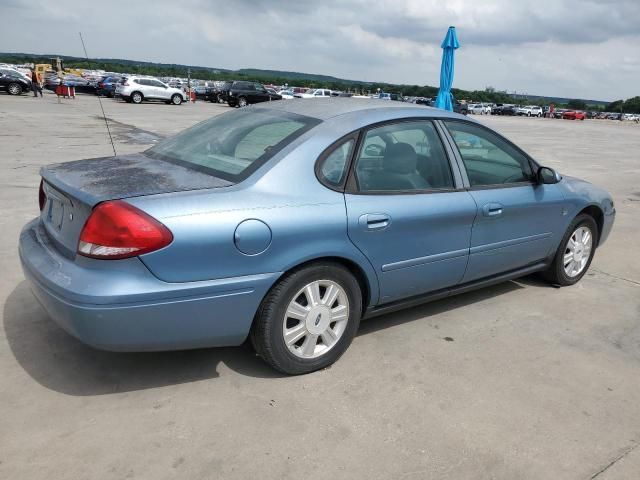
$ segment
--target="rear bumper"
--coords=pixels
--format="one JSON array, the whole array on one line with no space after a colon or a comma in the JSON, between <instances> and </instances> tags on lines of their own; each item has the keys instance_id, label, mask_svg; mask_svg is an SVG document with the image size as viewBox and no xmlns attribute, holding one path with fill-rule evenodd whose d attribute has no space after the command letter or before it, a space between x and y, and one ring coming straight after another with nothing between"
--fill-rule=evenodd
<instances>
[{"instance_id":1,"label":"rear bumper","mask_svg":"<svg viewBox=\"0 0 640 480\"><path fill-rule=\"evenodd\" d=\"M66 331L84 343L100 349L118 351L151 351L239 345L246 339L256 311L263 297L280 275L276 273L185 283L166 283L155 278L138 258L105 261L80 258L73 261L59 255L49 241L37 218L25 226L20 236L19 251L23 270L34 294L52 319Z\"/></svg>"}]
</instances>

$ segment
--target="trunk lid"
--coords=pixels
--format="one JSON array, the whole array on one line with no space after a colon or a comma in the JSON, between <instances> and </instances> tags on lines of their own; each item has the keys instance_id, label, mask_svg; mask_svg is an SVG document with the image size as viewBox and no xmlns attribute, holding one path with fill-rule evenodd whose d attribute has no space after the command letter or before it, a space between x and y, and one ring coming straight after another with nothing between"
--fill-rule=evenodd
<instances>
[{"instance_id":1,"label":"trunk lid","mask_svg":"<svg viewBox=\"0 0 640 480\"><path fill-rule=\"evenodd\" d=\"M70 258L75 257L79 237L82 229L94 206L103 201L190 190L218 188L232 185L233 183L211 175L140 154L133 154L76 161L50 165L42 168L41 173L46 200L41 216L44 227L53 242L64 255Z\"/></svg>"}]
</instances>

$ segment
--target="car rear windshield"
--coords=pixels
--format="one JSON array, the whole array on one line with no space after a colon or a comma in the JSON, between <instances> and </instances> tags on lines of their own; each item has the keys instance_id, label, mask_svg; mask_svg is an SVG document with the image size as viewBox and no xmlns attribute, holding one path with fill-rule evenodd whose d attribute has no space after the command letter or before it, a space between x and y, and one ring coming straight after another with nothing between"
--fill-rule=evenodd
<instances>
[{"instance_id":1,"label":"car rear windshield","mask_svg":"<svg viewBox=\"0 0 640 480\"><path fill-rule=\"evenodd\" d=\"M174 136L162 141L144 153L148 156L180 165L219 177L235 183L242 181L268 160L298 137L319 123L318 119L280 111L246 108L215 117L200 123Z\"/></svg>"}]
</instances>

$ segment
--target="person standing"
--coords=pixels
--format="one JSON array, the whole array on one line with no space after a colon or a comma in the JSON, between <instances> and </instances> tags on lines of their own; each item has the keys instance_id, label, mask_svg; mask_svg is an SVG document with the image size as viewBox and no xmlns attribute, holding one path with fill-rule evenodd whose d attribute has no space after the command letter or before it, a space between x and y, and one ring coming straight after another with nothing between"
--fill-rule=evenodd
<instances>
[{"instance_id":1,"label":"person standing","mask_svg":"<svg viewBox=\"0 0 640 480\"><path fill-rule=\"evenodd\" d=\"M37 98L38 91L40 93L41 99L43 96L42 85L41 85L38 73L36 71L34 67L31 74L32 88L32 90L35 98L36 97Z\"/></svg>"}]
</instances>

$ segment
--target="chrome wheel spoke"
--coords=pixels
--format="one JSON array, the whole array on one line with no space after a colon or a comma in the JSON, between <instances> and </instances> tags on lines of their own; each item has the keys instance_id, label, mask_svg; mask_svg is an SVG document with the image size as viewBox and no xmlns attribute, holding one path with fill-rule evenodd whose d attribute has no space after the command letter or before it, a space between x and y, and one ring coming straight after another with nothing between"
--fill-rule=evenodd
<instances>
[{"instance_id":1,"label":"chrome wheel spoke","mask_svg":"<svg viewBox=\"0 0 640 480\"><path fill-rule=\"evenodd\" d=\"M339 288L332 284L327 288L321 301L321 303L325 305L330 308L332 307L334 303L340 292Z\"/></svg>"},{"instance_id":2,"label":"chrome wheel spoke","mask_svg":"<svg viewBox=\"0 0 640 480\"><path fill-rule=\"evenodd\" d=\"M322 340L325 346L329 347L336 343L339 337L338 336L330 327L321 334L321 336Z\"/></svg>"},{"instance_id":3,"label":"chrome wheel spoke","mask_svg":"<svg viewBox=\"0 0 640 480\"><path fill-rule=\"evenodd\" d=\"M300 322L299 324L292 328L285 331L284 336L286 345L291 346L297 342L308 333L304 322Z\"/></svg>"},{"instance_id":4,"label":"chrome wheel spoke","mask_svg":"<svg viewBox=\"0 0 640 480\"><path fill-rule=\"evenodd\" d=\"M301 347L302 354L306 357L312 357L315 352L316 347L318 339L318 335L312 334L308 334L305 339Z\"/></svg>"},{"instance_id":5,"label":"chrome wheel spoke","mask_svg":"<svg viewBox=\"0 0 640 480\"><path fill-rule=\"evenodd\" d=\"M292 318L304 321L309 312L310 308L302 306L298 302L294 300L295 301L291 302L286 312L287 318Z\"/></svg>"},{"instance_id":6,"label":"chrome wheel spoke","mask_svg":"<svg viewBox=\"0 0 640 480\"><path fill-rule=\"evenodd\" d=\"M573 259L573 253L569 252L571 253L566 253L563 258L563 263L566 267Z\"/></svg>"},{"instance_id":7,"label":"chrome wheel spoke","mask_svg":"<svg viewBox=\"0 0 640 480\"><path fill-rule=\"evenodd\" d=\"M332 320L336 322L340 322L347 319L348 317L348 308L344 305L340 305L331 310L332 318Z\"/></svg>"},{"instance_id":8,"label":"chrome wheel spoke","mask_svg":"<svg viewBox=\"0 0 640 480\"><path fill-rule=\"evenodd\" d=\"M319 287L319 282L314 282L306 286L305 291L305 295L308 302L308 306L312 307L317 305L321 302Z\"/></svg>"}]
</instances>

